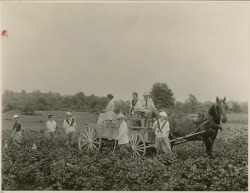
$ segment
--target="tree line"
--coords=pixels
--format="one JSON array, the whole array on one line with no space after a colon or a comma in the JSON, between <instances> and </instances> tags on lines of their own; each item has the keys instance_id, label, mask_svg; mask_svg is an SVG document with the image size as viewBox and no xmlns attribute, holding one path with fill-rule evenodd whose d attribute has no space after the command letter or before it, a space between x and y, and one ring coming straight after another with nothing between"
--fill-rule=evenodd
<instances>
[{"instance_id":1,"label":"tree line","mask_svg":"<svg viewBox=\"0 0 250 193\"><path fill-rule=\"evenodd\" d=\"M94 94L87 96L82 92L79 92L73 95L62 95L58 93L50 91L46 93L43 93L38 90L29 93L24 90L17 92L5 90L2 96L2 111L5 112L12 110L18 110L25 114L33 114L37 111L66 111L99 112L105 109L108 103L108 100L106 96L102 97L94 95ZM167 110L167 112L171 111L184 113L188 114L201 112L208 109L214 102L208 101L203 103L198 101L194 95L190 94L184 102L176 101L173 93L166 83L155 83L152 87L151 92L151 96L157 109ZM236 113L248 113L248 102L227 101L229 108L229 112ZM118 113L119 111L128 112L130 107L131 101L126 101L120 100L115 102L115 112Z\"/></svg>"}]
</instances>

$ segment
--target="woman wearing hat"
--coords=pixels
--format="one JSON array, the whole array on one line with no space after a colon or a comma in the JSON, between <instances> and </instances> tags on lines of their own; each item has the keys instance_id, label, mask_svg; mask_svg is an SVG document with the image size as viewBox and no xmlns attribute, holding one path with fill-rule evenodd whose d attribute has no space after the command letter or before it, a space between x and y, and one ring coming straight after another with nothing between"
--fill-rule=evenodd
<instances>
[{"instance_id":1,"label":"woman wearing hat","mask_svg":"<svg viewBox=\"0 0 250 193\"><path fill-rule=\"evenodd\" d=\"M162 151L167 154L170 152L172 155L172 152L169 139L169 131L170 131L169 127L169 123L166 119L167 115L164 111L159 113L160 118L156 121L154 122L153 129L155 132L156 137L155 140L155 146L157 150L157 154L161 153Z\"/></svg>"},{"instance_id":2,"label":"woman wearing hat","mask_svg":"<svg viewBox=\"0 0 250 193\"><path fill-rule=\"evenodd\" d=\"M21 128L21 123L19 119L19 116L18 115L14 115L13 118L15 122L13 126L13 134L12 132L13 139L13 143L17 145L20 145L22 141Z\"/></svg>"},{"instance_id":3,"label":"woman wearing hat","mask_svg":"<svg viewBox=\"0 0 250 193\"><path fill-rule=\"evenodd\" d=\"M69 112L66 113L66 118L63 123L63 127L67 135L67 140L66 145L71 145L71 147L74 143L75 137L77 130L75 119L73 118L71 113Z\"/></svg>"},{"instance_id":4,"label":"woman wearing hat","mask_svg":"<svg viewBox=\"0 0 250 193\"><path fill-rule=\"evenodd\" d=\"M121 152L129 153L129 139L127 134L128 130L127 124L125 120L125 118L123 114L119 114L118 113L117 118L120 124L119 129L119 134L117 138L115 139L118 140L118 144Z\"/></svg>"},{"instance_id":5,"label":"woman wearing hat","mask_svg":"<svg viewBox=\"0 0 250 193\"><path fill-rule=\"evenodd\" d=\"M46 127L47 133L46 133L48 137L48 140L51 141L52 141L52 140L55 136L55 130L56 132L57 125L56 121L53 119L53 115L51 113L48 117L49 120L46 122Z\"/></svg>"},{"instance_id":6,"label":"woman wearing hat","mask_svg":"<svg viewBox=\"0 0 250 193\"><path fill-rule=\"evenodd\" d=\"M105 115L105 121L109 124L111 124L113 118L114 104L114 98L113 100L114 96L112 94L108 94L107 97L109 100L109 101L108 105L104 111Z\"/></svg>"}]
</instances>

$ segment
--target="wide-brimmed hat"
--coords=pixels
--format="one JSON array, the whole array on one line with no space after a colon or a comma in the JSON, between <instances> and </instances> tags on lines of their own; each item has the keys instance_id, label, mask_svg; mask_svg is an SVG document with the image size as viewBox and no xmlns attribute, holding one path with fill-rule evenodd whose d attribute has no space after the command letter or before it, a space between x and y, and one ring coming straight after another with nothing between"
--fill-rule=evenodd
<instances>
[{"instance_id":1,"label":"wide-brimmed hat","mask_svg":"<svg viewBox=\"0 0 250 193\"><path fill-rule=\"evenodd\" d=\"M143 96L149 96L151 94L148 92L144 92Z\"/></svg>"},{"instance_id":2,"label":"wide-brimmed hat","mask_svg":"<svg viewBox=\"0 0 250 193\"><path fill-rule=\"evenodd\" d=\"M71 112L67 112L66 115L72 116Z\"/></svg>"},{"instance_id":3,"label":"wide-brimmed hat","mask_svg":"<svg viewBox=\"0 0 250 193\"><path fill-rule=\"evenodd\" d=\"M118 114L116 118L119 119L124 118L126 117L122 114Z\"/></svg>"},{"instance_id":4,"label":"wide-brimmed hat","mask_svg":"<svg viewBox=\"0 0 250 193\"><path fill-rule=\"evenodd\" d=\"M18 118L20 117L18 115L14 115L13 118L13 119Z\"/></svg>"},{"instance_id":5,"label":"wide-brimmed hat","mask_svg":"<svg viewBox=\"0 0 250 193\"><path fill-rule=\"evenodd\" d=\"M167 114L163 111L159 113L159 116L166 118L167 116Z\"/></svg>"}]
</instances>

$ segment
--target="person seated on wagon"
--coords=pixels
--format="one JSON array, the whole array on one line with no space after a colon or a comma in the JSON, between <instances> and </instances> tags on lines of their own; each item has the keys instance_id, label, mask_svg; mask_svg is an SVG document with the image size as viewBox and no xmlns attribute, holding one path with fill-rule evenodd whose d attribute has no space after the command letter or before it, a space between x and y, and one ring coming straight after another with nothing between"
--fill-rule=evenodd
<instances>
[{"instance_id":1,"label":"person seated on wagon","mask_svg":"<svg viewBox=\"0 0 250 193\"><path fill-rule=\"evenodd\" d=\"M117 138L115 139L118 140L118 145L120 149L120 151L125 153L129 153L129 143L128 145L129 141L128 135L127 132L128 134L128 129L127 124L125 120L125 116L122 114L118 114L116 118L117 118L120 124L119 129L119 134Z\"/></svg>"},{"instance_id":2,"label":"person seated on wagon","mask_svg":"<svg viewBox=\"0 0 250 193\"><path fill-rule=\"evenodd\" d=\"M130 117L134 118L138 118L139 116L140 111L139 111L141 107L141 102L138 98L138 93L136 92L135 91L132 95L133 98L132 103L130 106L129 115ZM141 124L140 120L133 120L132 123L135 126L141 126Z\"/></svg>"},{"instance_id":3,"label":"person seated on wagon","mask_svg":"<svg viewBox=\"0 0 250 193\"><path fill-rule=\"evenodd\" d=\"M152 113L154 113L152 112L158 110L156 109L152 99L150 98L149 97L150 93L149 95L149 92L146 92L143 94L144 98L141 102L141 106L140 111L145 113L146 118L147 117Z\"/></svg>"},{"instance_id":4,"label":"person seated on wagon","mask_svg":"<svg viewBox=\"0 0 250 193\"><path fill-rule=\"evenodd\" d=\"M167 118L167 114L163 111L159 113L160 118L156 121L155 121L153 125L153 129L155 132L156 137L155 140L155 146L157 150L157 154L161 153L162 151L166 154L170 153L171 154L172 154L171 145L170 147L169 133L170 129L169 126L169 122L165 119Z\"/></svg>"},{"instance_id":5,"label":"person seated on wagon","mask_svg":"<svg viewBox=\"0 0 250 193\"><path fill-rule=\"evenodd\" d=\"M130 106L130 110L129 113L130 117L138 117L138 114L141 107L141 102L138 98L138 94L137 92L133 92L132 97L133 97L132 102Z\"/></svg>"},{"instance_id":6,"label":"person seated on wagon","mask_svg":"<svg viewBox=\"0 0 250 193\"><path fill-rule=\"evenodd\" d=\"M105 120L107 124L111 124L112 123L114 107L114 98L113 100L114 96L112 94L108 94L107 97L109 100L109 101L108 105L104 111L105 115Z\"/></svg>"}]
</instances>

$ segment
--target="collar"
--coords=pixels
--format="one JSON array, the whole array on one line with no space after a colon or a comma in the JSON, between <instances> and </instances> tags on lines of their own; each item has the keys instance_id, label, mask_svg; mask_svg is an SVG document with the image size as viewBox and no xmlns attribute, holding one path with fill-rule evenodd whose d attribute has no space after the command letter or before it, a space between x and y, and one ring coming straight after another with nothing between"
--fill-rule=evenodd
<instances>
[{"instance_id":1,"label":"collar","mask_svg":"<svg viewBox=\"0 0 250 193\"><path fill-rule=\"evenodd\" d=\"M160 124L161 124L166 121L166 119L162 121L159 119Z\"/></svg>"}]
</instances>

